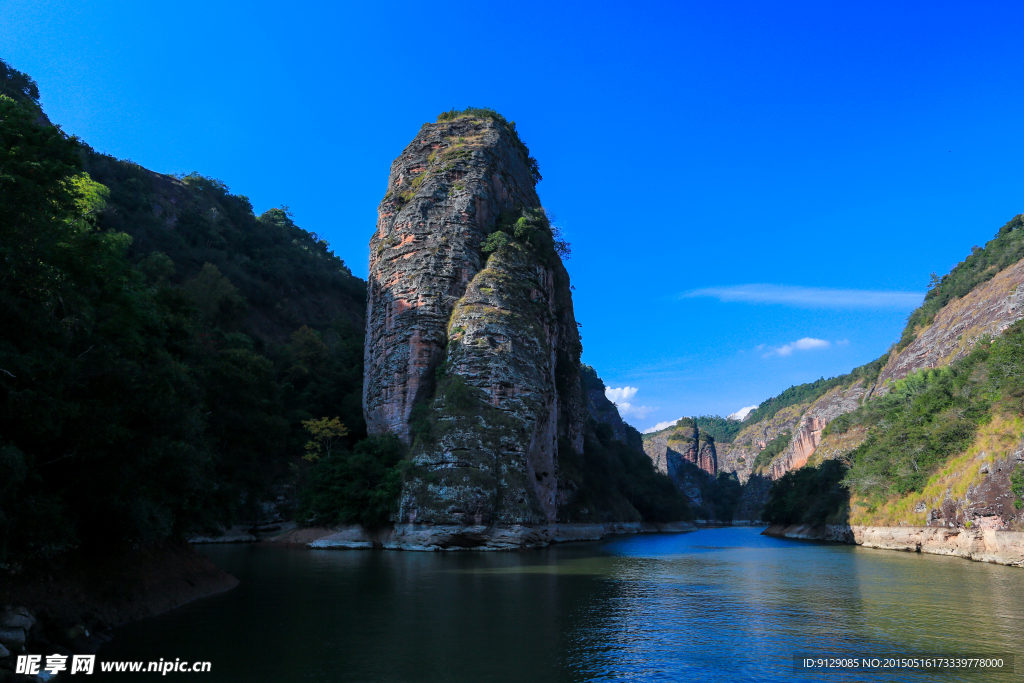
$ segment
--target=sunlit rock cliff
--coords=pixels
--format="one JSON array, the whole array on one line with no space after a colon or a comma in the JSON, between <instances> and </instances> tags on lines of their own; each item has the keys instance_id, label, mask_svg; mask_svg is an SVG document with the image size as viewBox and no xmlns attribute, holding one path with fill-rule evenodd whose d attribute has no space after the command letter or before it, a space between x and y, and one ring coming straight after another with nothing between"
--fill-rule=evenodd
<instances>
[{"instance_id":1,"label":"sunlit rock cliff","mask_svg":"<svg viewBox=\"0 0 1024 683\"><path fill-rule=\"evenodd\" d=\"M426 125L392 165L388 189L380 206L378 228L371 241L364 391L364 409L370 433L393 433L414 444L414 467L403 490L399 521L439 524L548 523L557 521L559 437L580 453L586 416L579 375L580 342L572 307L568 276L554 248L552 232L540 206L528 153L510 124L488 117L463 116ZM509 234L485 248L485 240L495 232L500 218L511 227ZM483 397L489 411L475 405Z\"/></svg>"},{"instance_id":2,"label":"sunlit rock cliff","mask_svg":"<svg viewBox=\"0 0 1024 683\"><path fill-rule=\"evenodd\" d=\"M571 503L596 519L605 507L581 503L587 470L580 467L585 438L601 423L611 428L611 439L636 440L607 399L587 395L581 382L581 343L573 311L569 279L560 257L568 249L550 224L535 192L538 169L512 125L489 109L443 114L436 123L426 124L393 164L371 244L364 380L364 412L370 434L395 434L410 446L411 466L405 474L397 520L399 528L460 528L458 543L475 544L472 531L502 525L549 525L566 520ZM606 496L601 500L617 510L601 519L641 518L628 502L619 505ZM590 369L589 383L601 383ZM567 470L566 458L580 462Z\"/></svg>"},{"instance_id":3,"label":"sunlit rock cliff","mask_svg":"<svg viewBox=\"0 0 1024 683\"><path fill-rule=\"evenodd\" d=\"M716 476L719 467L714 439L700 430L693 418L681 418L675 425L665 430L643 437L643 449L659 472L666 474L697 508L704 505L703 490L708 482Z\"/></svg>"}]
</instances>

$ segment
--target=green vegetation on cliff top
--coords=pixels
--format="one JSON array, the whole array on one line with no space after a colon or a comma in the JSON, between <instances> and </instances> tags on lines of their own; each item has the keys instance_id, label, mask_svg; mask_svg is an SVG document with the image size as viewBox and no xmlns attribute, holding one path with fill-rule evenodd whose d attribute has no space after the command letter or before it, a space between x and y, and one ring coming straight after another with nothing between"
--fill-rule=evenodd
<instances>
[{"instance_id":1,"label":"green vegetation on cliff top","mask_svg":"<svg viewBox=\"0 0 1024 683\"><path fill-rule=\"evenodd\" d=\"M489 119L501 125L510 132L523 154L523 158L529 169L535 184L543 179L539 169L539 165L535 157L531 156L528 147L519 135L514 121L509 121L502 115L494 109L477 107L467 107L462 110L452 109L441 113L437 118L437 122L451 121L460 118Z\"/></svg>"},{"instance_id":2,"label":"green vegetation on cliff top","mask_svg":"<svg viewBox=\"0 0 1024 683\"><path fill-rule=\"evenodd\" d=\"M939 310L952 300L966 295L975 287L989 280L1001 271L1024 258L1024 214L1019 214L1005 224L983 248L975 246L969 256L940 279L934 273L924 303L910 315L897 347L902 349L911 343L920 329L931 323Z\"/></svg>"},{"instance_id":3,"label":"green vegetation on cliff top","mask_svg":"<svg viewBox=\"0 0 1024 683\"><path fill-rule=\"evenodd\" d=\"M553 266L556 259L567 259L571 253L571 245L563 239L559 228L551 224L544 210L540 208L524 208L519 210L502 212L496 220L494 229L481 245L482 252L486 255L492 254L511 242L515 242L527 247L546 265Z\"/></svg>"}]
</instances>

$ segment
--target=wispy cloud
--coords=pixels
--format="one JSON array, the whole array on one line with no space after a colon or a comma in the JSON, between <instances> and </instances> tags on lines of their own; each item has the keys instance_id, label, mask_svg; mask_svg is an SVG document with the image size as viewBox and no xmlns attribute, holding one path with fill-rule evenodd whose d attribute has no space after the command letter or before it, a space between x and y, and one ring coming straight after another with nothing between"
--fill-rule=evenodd
<instances>
[{"instance_id":1,"label":"wispy cloud","mask_svg":"<svg viewBox=\"0 0 1024 683\"><path fill-rule=\"evenodd\" d=\"M619 388L605 387L605 393L607 398L616 405L622 417L633 416L639 419L645 419L649 414L659 409L655 407L635 405L629 402L637 393L639 388L626 386Z\"/></svg>"},{"instance_id":2,"label":"wispy cloud","mask_svg":"<svg viewBox=\"0 0 1024 683\"><path fill-rule=\"evenodd\" d=\"M915 292L848 289L833 289L763 284L750 284L730 286L702 288L683 293L680 298L710 297L725 302L737 302L761 304L774 304L805 308L822 308L835 309L858 308L914 308L923 302L923 294Z\"/></svg>"},{"instance_id":3,"label":"wispy cloud","mask_svg":"<svg viewBox=\"0 0 1024 683\"><path fill-rule=\"evenodd\" d=\"M653 426L643 431L644 434L656 432L666 428L675 424L680 418L676 418L678 419L660 422Z\"/></svg>"},{"instance_id":4,"label":"wispy cloud","mask_svg":"<svg viewBox=\"0 0 1024 683\"><path fill-rule=\"evenodd\" d=\"M767 357L775 355L782 356L790 356L795 351L803 351L828 348L832 345L829 341L820 339L806 337L798 340L770 350L762 356ZM764 349L763 345L757 348Z\"/></svg>"}]
</instances>

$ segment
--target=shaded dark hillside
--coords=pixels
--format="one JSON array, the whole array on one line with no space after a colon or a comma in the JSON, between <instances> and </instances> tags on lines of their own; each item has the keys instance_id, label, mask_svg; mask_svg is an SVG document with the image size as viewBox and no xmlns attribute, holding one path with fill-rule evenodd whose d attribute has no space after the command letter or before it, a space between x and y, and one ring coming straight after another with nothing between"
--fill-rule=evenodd
<instances>
[{"instance_id":1,"label":"shaded dark hillside","mask_svg":"<svg viewBox=\"0 0 1024 683\"><path fill-rule=\"evenodd\" d=\"M215 322L242 330L264 343L284 343L302 324L319 329L341 321L362 332L365 309L365 282L353 276L343 260L333 254L324 239L295 225L286 209L271 209L256 217L248 197L231 194L223 182L194 173L180 178L155 173L130 162L115 159L84 148L84 170L110 190L107 208L99 217L100 229L129 234L133 239L127 255L145 269L161 268L159 254L167 255L174 264L168 279L172 285L182 285L198 275L205 264L213 264L231 282L245 302L244 309L230 320L223 315Z\"/></svg>"},{"instance_id":2,"label":"shaded dark hillside","mask_svg":"<svg viewBox=\"0 0 1024 683\"><path fill-rule=\"evenodd\" d=\"M348 445L365 435L360 402L365 288L321 238L296 226L284 209L273 209L256 217L247 198L230 194L224 184L196 174L176 179L98 153L49 123L39 108L37 88L31 78L0 62L0 302L4 323L0 328L0 563L47 561L68 553L99 548L140 548L256 517L264 501L288 494L308 466L302 458L309 436L302 421L339 417Z\"/></svg>"}]
</instances>

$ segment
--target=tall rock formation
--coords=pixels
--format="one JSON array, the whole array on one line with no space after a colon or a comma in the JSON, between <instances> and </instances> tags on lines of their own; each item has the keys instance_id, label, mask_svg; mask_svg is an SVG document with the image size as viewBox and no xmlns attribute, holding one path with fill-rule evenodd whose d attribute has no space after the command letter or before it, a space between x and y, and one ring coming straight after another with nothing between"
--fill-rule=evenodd
<instances>
[{"instance_id":1,"label":"tall rock formation","mask_svg":"<svg viewBox=\"0 0 1024 683\"><path fill-rule=\"evenodd\" d=\"M654 463L655 468L679 482L684 463L689 463L711 477L716 476L718 469L717 454L714 441L707 435L701 432L694 420L690 418L682 418L672 428L665 430L645 439L643 443L644 450Z\"/></svg>"},{"instance_id":2,"label":"tall rock formation","mask_svg":"<svg viewBox=\"0 0 1024 683\"><path fill-rule=\"evenodd\" d=\"M655 434L643 437L643 448L657 470L667 475L696 508L703 508L704 504L702 489L712 479L716 477L718 469L717 455L713 438L702 432L692 418L681 418L674 426Z\"/></svg>"},{"instance_id":3,"label":"tall rock formation","mask_svg":"<svg viewBox=\"0 0 1024 683\"><path fill-rule=\"evenodd\" d=\"M491 231L499 214L517 207L540 207L528 156L516 133L501 122L486 118L466 117L425 125L392 165L387 191L379 207L377 228L370 242L370 251L363 406L370 434L393 433L408 441L409 419L413 406L429 397L434 389L434 371L445 356L451 313L486 260L480 246Z\"/></svg>"},{"instance_id":4,"label":"tall rock formation","mask_svg":"<svg viewBox=\"0 0 1024 683\"><path fill-rule=\"evenodd\" d=\"M587 416L579 375L581 346L571 300L569 279L557 252L555 238L535 192L536 166L512 125L492 113L443 115L437 123L426 124L392 165L388 190L380 206L377 229L371 241L363 406L370 433L394 433L411 445L413 467L407 474L400 501L399 523L441 525L549 524L555 522L569 482L559 482L559 446L581 453Z\"/></svg>"}]
</instances>

